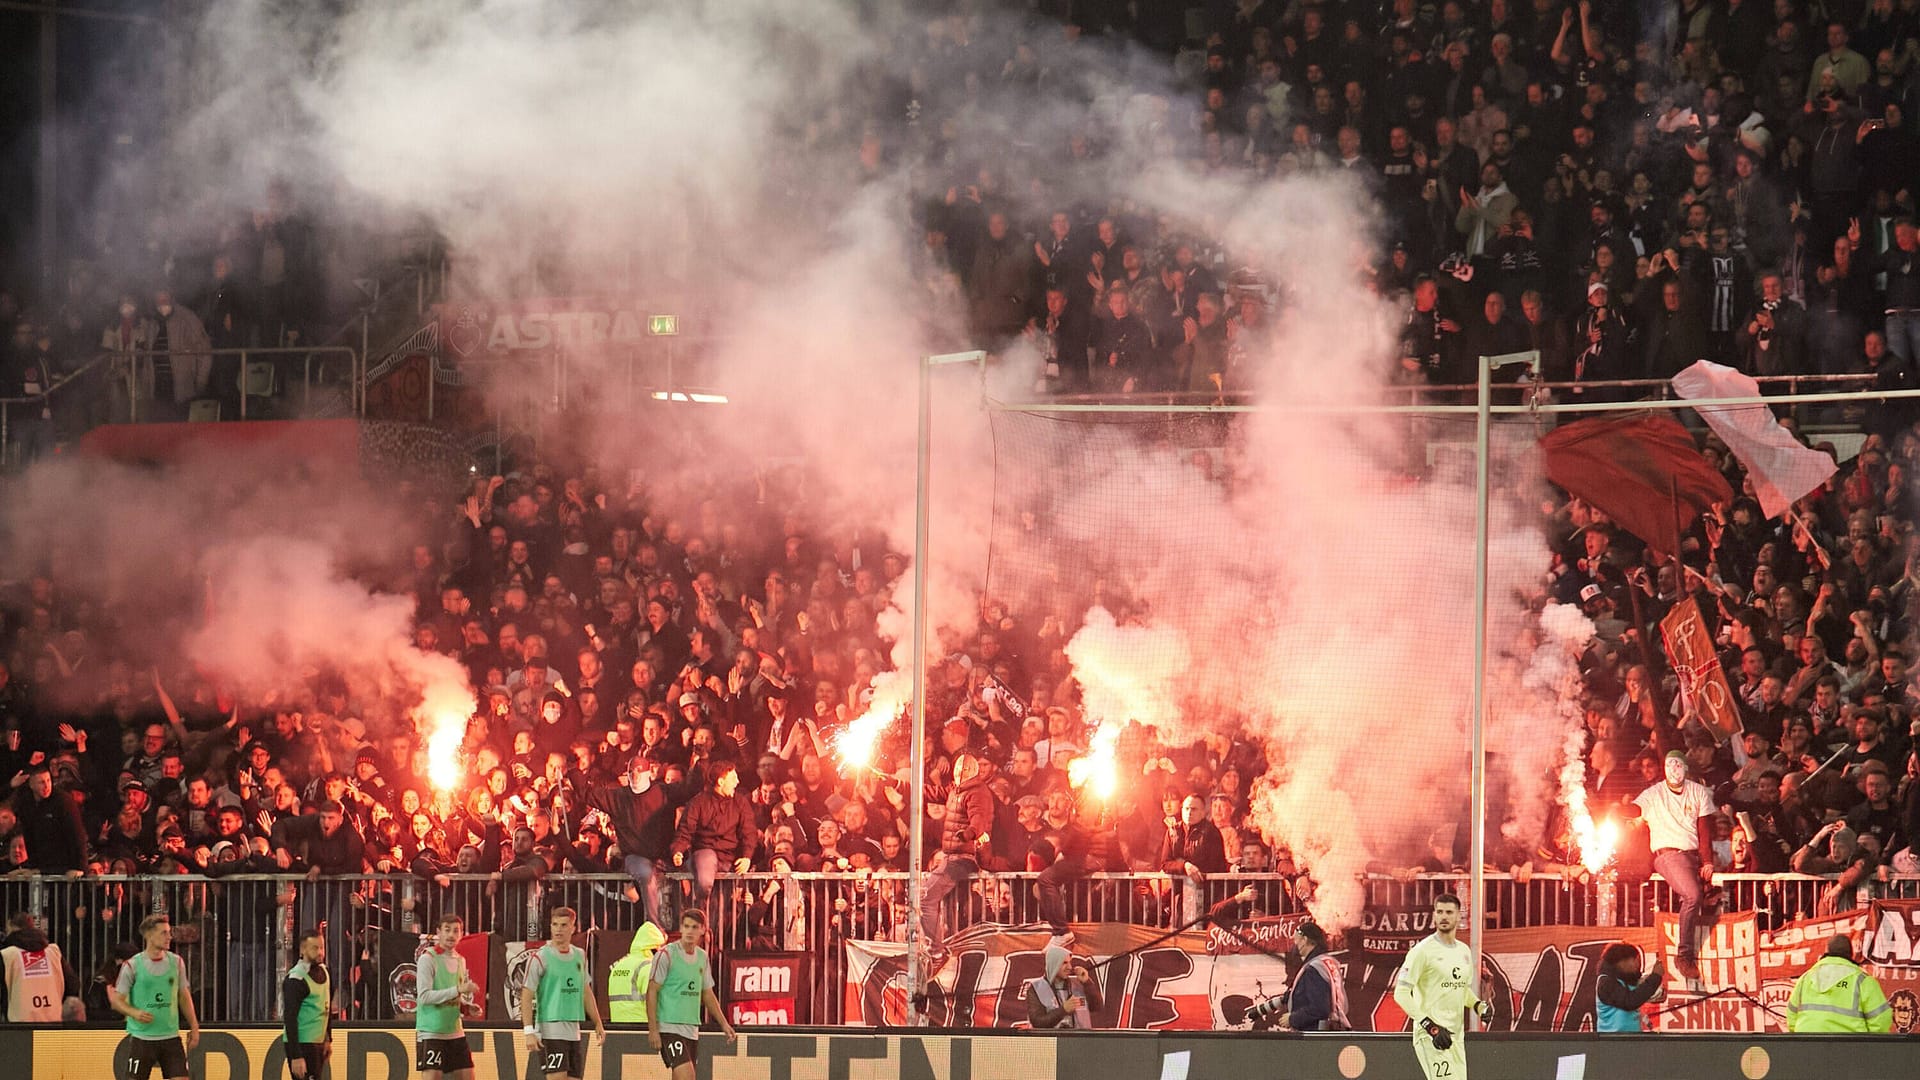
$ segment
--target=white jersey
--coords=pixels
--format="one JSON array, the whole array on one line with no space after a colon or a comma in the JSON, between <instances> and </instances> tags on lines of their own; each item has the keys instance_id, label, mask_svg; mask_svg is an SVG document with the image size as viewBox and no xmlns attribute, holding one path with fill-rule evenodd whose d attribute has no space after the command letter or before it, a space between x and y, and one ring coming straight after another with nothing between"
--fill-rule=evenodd
<instances>
[{"instance_id":1,"label":"white jersey","mask_svg":"<svg viewBox=\"0 0 1920 1080\"><path fill-rule=\"evenodd\" d=\"M1657 852L1666 849L1693 851L1699 848L1697 829L1698 820L1713 813L1712 793L1703 785L1690 780L1684 781L1680 791L1674 792L1663 779L1644 790L1635 800L1649 829L1651 850Z\"/></svg>"},{"instance_id":2,"label":"white jersey","mask_svg":"<svg viewBox=\"0 0 1920 1080\"><path fill-rule=\"evenodd\" d=\"M1465 1012L1477 1002L1472 952L1468 943L1457 939L1451 944L1445 943L1438 934L1432 934L1415 944L1408 953L1397 978L1394 997L1417 1027L1421 1019L1428 1018L1457 1033L1463 1029Z\"/></svg>"}]
</instances>

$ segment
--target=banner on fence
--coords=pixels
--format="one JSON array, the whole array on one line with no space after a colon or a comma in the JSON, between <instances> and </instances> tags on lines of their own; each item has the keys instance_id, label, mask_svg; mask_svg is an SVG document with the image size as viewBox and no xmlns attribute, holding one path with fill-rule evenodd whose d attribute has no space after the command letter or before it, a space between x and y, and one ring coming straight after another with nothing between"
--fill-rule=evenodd
<instances>
[{"instance_id":1,"label":"banner on fence","mask_svg":"<svg viewBox=\"0 0 1920 1080\"><path fill-rule=\"evenodd\" d=\"M1848 933L1894 1005L1896 1030L1914 1031L1920 1023L1920 901L1883 901L1833 917L1772 924L1755 912L1727 913L1708 931L1698 953L1704 991L1670 990L1665 1000L1648 1005L1649 1030L1757 1032L1784 1031L1784 1009L1793 981L1822 954L1831 935ZM1093 962L1104 1002L1093 1018L1098 1028L1187 1030L1241 1028L1248 1008L1288 988L1299 961L1289 951L1298 916L1251 919L1230 931L1214 927L1167 936L1148 928L1112 923L1075 925L1076 951ZM1495 1006L1492 1031L1573 1032L1593 1030L1602 953L1619 941L1643 949L1645 968L1659 957L1671 973L1677 953L1677 917L1663 913L1649 928L1550 927L1488 930L1483 957L1482 995ZM1045 929L983 924L950 939L947 956L930 978L929 1013L936 1026L1020 1027L1026 1025L1025 984L1042 973ZM1384 911L1355 931L1357 948L1335 953L1347 969L1350 1020L1358 1031L1400 1031L1409 1025L1390 993L1404 949L1428 930ZM848 941L844 1016L853 1025L902 1026L908 1011L904 946L887 942Z\"/></svg>"},{"instance_id":2,"label":"banner on fence","mask_svg":"<svg viewBox=\"0 0 1920 1080\"><path fill-rule=\"evenodd\" d=\"M719 993L731 1021L737 1025L760 1026L788 1026L812 1022L807 992L810 954L802 952L732 952L723 956Z\"/></svg>"},{"instance_id":3,"label":"banner on fence","mask_svg":"<svg viewBox=\"0 0 1920 1080\"><path fill-rule=\"evenodd\" d=\"M1864 968L1879 981L1893 1006L1896 1032L1920 1031L1920 945L1914 936L1920 928L1920 900L1878 900L1871 905L1825 917L1775 923L1769 913L1741 912L1721 916L1699 944L1702 991L1673 990L1652 1028L1663 1031L1784 1032L1786 1006L1794 981L1823 955L1830 937L1841 933L1851 937ZM1678 915L1663 913L1656 917L1661 955L1670 971L1678 949Z\"/></svg>"},{"instance_id":4,"label":"banner on fence","mask_svg":"<svg viewBox=\"0 0 1920 1080\"><path fill-rule=\"evenodd\" d=\"M385 988L383 1018L411 1021L416 1005L416 961L432 944L432 935L382 930L379 936L381 986ZM456 953L466 960L472 981L489 991L484 997L462 998L460 1015L467 1020L484 1020L490 1015L500 1017L504 1010L504 953L490 932L464 935L455 947Z\"/></svg>"}]
</instances>

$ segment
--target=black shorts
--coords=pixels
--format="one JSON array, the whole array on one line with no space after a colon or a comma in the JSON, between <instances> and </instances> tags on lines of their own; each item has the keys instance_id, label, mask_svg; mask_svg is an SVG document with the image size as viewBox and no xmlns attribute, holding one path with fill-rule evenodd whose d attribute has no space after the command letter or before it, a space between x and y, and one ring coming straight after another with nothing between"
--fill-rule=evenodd
<instances>
[{"instance_id":1,"label":"black shorts","mask_svg":"<svg viewBox=\"0 0 1920 1080\"><path fill-rule=\"evenodd\" d=\"M528 1069L526 1075L530 1078L540 1074L551 1076L565 1075L580 1080L584 1079L586 1059L586 1044L584 1039L572 1040L543 1039L532 1066Z\"/></svg>"},{"instance_id":2,"label":"black shorts","mask_svg":"<svg viewBox=\"0 0 1920 1080\"><path fill-rule=\"evenodd\" d=\"M697 1049L698 1041L681 1035L663 1032L660 1054L662 1059L669 1071L682 1064L697 1065L698 1055Z\"/></svg>"},{"instance_id":3,"label":"black shorts","mask_svg":"<svg viewBox=\"0 0 1920 1080\"><path fill-rule=\"evenodd\" d=\"M473 1070L474 1064L471 1050L466 1039L462 1037L418 1039L416 1049L416 1072L435 1071L445 1073Z\"/></svg>"},{"instance_id":4,"label":"black shorts","mask_svg":"<svg viewBox=\"0 0 1920 1080\"><path fill-rule=\"evenodd\" d=\"M321 1077L325 1067L328 1047L323 1043L290 1043L285 1045L285 1054L289 1076L294 1076L292 1066L297 1061L305 1063L305 1077L317 1080Z\"/></svg>"},{"instance_id":5,"label":"black shorts","mask_svg":"<svg viewBox=\"0 0 1920 1080\"><path fill-rule=\"evenodd\" d=\"M147 1080L156 1066L164 1080L175 1080L189 1076L186 1051L182 1039L176 1036L165 1040L149 1040L132 1037L125 1038L121 1045L119 1067L116 1071L126 1080Z\"/></svg>"}]
</instances>

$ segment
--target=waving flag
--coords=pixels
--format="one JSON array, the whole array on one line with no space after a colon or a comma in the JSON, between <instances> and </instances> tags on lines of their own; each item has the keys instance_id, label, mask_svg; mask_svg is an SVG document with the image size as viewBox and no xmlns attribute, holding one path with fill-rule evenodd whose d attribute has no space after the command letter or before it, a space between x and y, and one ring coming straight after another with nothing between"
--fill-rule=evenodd
<instances>
[{"instance_id":1,"label":"waving flag","mask_svg":"<svg viewBox=\"0 0 1920 1080\"><path fill-rule=\"evenodd\" d=\"M1803 445L1779 423L1769 407L1761 404L1708 406L1697 411L1750 473L1765 516L1772 519L1784 513L1794 502L1826 482L1838 469L1831 456ZM1732 368L1701 360L1675 375L1671 381L1678 396L1691 400L1759 396L1757 381Z\"/></svg>"},{"instance_id":2,"label":"waving flag","mask_svg":"<svg viewBox=\"0 0 1920 1080\"><path fill-rule=\"evenodd\" d=\"M1716 503L1730 502L1734 496L1725 478L1702 457L1685 428L1670 416L1644 413L1582 420L1561 427L1540 440L1549 480L1600 510L1621 527L1642 539L1660 556L1677 555L1680 537L1698 516Z\"/></svg>"}]
</instances>

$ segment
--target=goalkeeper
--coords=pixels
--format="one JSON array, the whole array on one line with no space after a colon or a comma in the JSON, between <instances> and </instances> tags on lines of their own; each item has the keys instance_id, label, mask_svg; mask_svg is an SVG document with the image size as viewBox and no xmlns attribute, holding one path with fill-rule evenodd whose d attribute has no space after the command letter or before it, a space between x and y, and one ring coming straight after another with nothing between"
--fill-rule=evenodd
<instances>
[{"instance_id":1,"label":"goalkeeper","mask_svg":"<svg viewBox=\"0 0 1920 1080\"><path fill-rule=\"evenodd\" d=\"M1492 1017L1492 1006L1476 997L1477 972L1473 970L1471 948L1457 938L1461 908L1458 896L1443 893L1434 899L1432 917L1434 932L1410 949L1395 984L1394 999L1412 1021L1415 1051L1427 1080L1467 1080L1464 1040L1465 1012L1472 1008L1484 1021Z\"/></svg>"}]
</instances>

